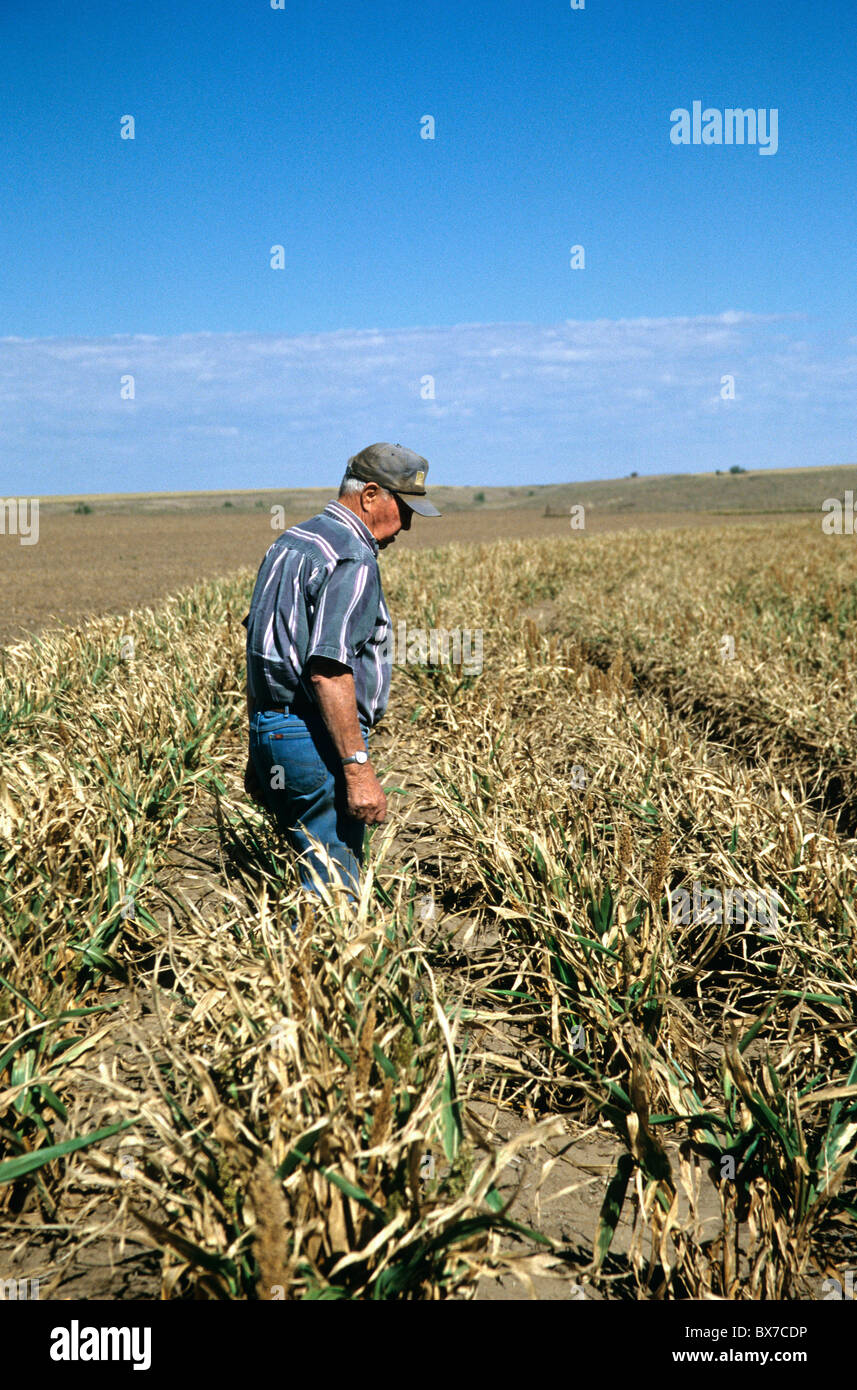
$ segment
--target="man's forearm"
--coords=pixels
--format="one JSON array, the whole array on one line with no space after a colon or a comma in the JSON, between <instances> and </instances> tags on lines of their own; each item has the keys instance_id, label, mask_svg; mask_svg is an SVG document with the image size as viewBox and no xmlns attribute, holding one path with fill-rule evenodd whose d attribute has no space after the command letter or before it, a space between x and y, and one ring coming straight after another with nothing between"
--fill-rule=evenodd
<instances>
[{"instance_id":1,"label":"man's forearm","mask_svg":"<svg viewBox=\"0 0 857 1390\"><path fill-rule=\"evenodd\" d=\"M322 663L318 659L312 664L310 677L322 717L340 756L344 758L363 748L363 738L357 710L353 672L333 662Z\"/></svg>"}]
</instances>

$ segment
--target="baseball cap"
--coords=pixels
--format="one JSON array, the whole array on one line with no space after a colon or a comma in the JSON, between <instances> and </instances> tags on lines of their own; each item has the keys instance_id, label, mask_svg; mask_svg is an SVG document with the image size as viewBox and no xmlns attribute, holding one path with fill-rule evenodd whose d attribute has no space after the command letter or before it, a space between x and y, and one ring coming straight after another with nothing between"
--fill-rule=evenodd
<instances>
[{"instance_id":1,"label":"baseball cap","mask_svg":"<svg viewBox=\"0 0 857 1390\"><path fill-rule=\"evenodd\" d=\"M413 451L402 446L381 442L366 447L348 460L346 474L368 482L375 482L396 495L412 510L423 516L434 517L442 515L426 497L425 479L429 466L426 459Z\"/></svg>"}]
</instances>

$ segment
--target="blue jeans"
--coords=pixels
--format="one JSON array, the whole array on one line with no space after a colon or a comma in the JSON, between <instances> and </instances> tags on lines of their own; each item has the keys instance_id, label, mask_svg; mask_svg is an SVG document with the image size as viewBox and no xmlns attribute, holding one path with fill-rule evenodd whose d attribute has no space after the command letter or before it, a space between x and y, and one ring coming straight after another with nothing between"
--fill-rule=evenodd
<instances>
[{"instance_id":1,"label":"blue jeans","mask_svg":"<svg viewBox=\"0 0 857 1390\"><path fill-rule=\"evenodd\" d=\"M359 872L363 857L364 823L348 814L344 768L320 713L307 713L305 719L289 712L255 711L250 720L250 755L269 810L282 834L286 837L297 854L301 884L317 893L311 867L325 884L334 881L328 868L311 846L308 835L320 841L340 869L350 902L359 894ZM369 748L368 730L361 725L365 749Z\"/></svg>"}]
</instances>

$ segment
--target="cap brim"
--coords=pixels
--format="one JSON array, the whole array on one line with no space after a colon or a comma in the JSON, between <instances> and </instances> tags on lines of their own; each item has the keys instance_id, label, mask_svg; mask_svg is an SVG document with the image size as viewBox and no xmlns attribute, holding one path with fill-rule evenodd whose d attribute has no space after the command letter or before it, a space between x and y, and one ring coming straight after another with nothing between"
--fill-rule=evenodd
<instances>
[{"instance_id":1,"label":"cap brim","mask_svg":"<svg viewBox=\"0 0 857 1390\"><path fill-rule=\"evenodd\" d=\"M404 494L399 492L395 494L413 511L420 515L428 517L437 517L442 515L426 497L410 494Z\"/></svg>"}]
</instances>

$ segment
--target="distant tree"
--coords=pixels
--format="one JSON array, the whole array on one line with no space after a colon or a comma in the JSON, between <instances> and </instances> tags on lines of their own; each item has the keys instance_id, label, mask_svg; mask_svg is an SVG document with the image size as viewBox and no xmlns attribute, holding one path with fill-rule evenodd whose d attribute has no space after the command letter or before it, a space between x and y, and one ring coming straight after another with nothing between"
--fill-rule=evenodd
<instances>
[{"instance_id":1,"label":"distant tree","mask_svg":"<svg viewBox=\"0 0 857 1390\"><path fill-rule=\"evenodd\" d=\"M632 478L634 478L638 477L638 472L636 471L632 471L629 476Z\"/></svg>"},{"instance_id":2,"label":"distant tree","mask_svg":"<svg viewBox=\"0 0 857 1390\"><path fill-rule=\"evenodd\" d=\"M74 509L74 514L88 515L92 513L93 508L86 503L80 501Z\"/></svg>"},{"instance_id":3,"label":"distant tree","mask_svg":"<svg viewBox=\"0 0 857 1390\"><path fill-rule=\"evenodd\" d=\"M528 491L527 495L530 496L534 495L534 489L528 489Z\"/></svg>"},{"instance_id":4,"label":"distant tree","mask_svg":"<svg viewBox=\"0 0 857 1390\"><path fill-rule=\"evenodd\" d=\"M257 499L256 504L255 502L255 507L259 509L263 508L267 505L263 499Z\"/></svg>"},{"instance_id":5,"label":"distant tree","mask_svg":"<svg viewBox=\"0 0 857 1390\"><path fill-rule=\"evenodd\" d=\"M485 493L481 491L475 494L473 499L474 503L485 503Z\"/></svg>"},{"instance_id":6,"label":"distant tree","mask_svg":"<svg viewBox=\"0 0 857 1390\"><path fill-rule=\"evenodd\" d=\"M740 465L732 465L729 470L730 474L742 474L748 471Z\"/></svg>"},{"instance_id":7,"label":"distant tree","mask_svg":"<svg viewBox=\"0 0 857 1390\"><path fill-rule=\"evenodd\" d=\"M231 501L227 500L223 503L223 508L231 508L233 507L233 503Z\"/></svg>"}]
</instances>

